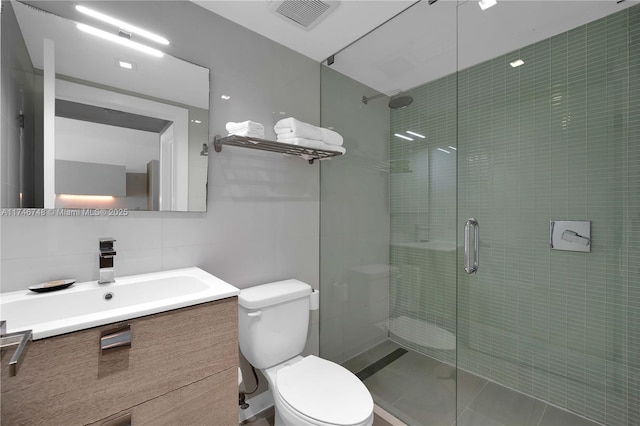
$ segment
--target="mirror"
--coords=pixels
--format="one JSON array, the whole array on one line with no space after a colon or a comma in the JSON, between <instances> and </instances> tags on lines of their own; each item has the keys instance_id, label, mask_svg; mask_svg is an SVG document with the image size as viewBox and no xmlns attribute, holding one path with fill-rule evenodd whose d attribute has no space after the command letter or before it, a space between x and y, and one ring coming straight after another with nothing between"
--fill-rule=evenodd
<instances>
[{"instance_id":1,"label":"mirror","mask_svg":"<svg viewBox=\"0 0 640 426\"><path fill-rule=\"evenodd\" d=\"M3 180L1 207L81 209L85 208L174 211L206 211L208 150L209 69L161 53L162 44L89 16L78 23L22 3L2 1L2 66L3 110L3 125L9 128L2 133ZM127 17L113 16L123 21Z\"/></svg>"}]
</instances>

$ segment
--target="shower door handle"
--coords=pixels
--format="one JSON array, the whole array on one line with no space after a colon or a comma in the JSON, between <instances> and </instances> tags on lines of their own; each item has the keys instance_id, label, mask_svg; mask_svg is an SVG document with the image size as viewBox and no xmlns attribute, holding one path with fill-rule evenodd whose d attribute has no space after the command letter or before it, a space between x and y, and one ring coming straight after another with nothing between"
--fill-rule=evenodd
<instances>
[{"instance_id":1,"label":"shower door handle","mask_svg":"<svg viewBox=\"0 0 640 426\"><path fill-rule=\"evenodd\" d=\"M465 224L464 243L464 269L467 274L474 274L478 271L479 263L479 224L477 220L473 218L469 218ZM473 266L471 264L470 235L472 226L474 229L474 246L473 255L474 253Z\"/></svg>"}]
</instances>

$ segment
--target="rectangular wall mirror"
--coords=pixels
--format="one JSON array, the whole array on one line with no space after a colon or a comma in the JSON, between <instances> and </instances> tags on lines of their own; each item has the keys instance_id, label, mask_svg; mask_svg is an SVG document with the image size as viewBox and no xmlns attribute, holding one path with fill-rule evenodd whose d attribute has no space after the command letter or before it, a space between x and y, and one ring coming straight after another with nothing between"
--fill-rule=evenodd
<instances>
[{"instance_id":1,"label":"rectangular wall mirror","mask_svg":"<svg viewBox=\"0 0 640 426\"><path fill-rule=\"evenodd\" d=\"M2 74L3 106L2 159L3 174L1 208L91 208L206 212L208 154L209 86L209 69L162 53L162 43L147 39L89 15L79 23L19 2L2 1ZM73 8L76 4L69 1L65 7ZM125 21L127 16L112 16ZM97 2L95 12L101 12Z\"/></svg>"}]
</instances>

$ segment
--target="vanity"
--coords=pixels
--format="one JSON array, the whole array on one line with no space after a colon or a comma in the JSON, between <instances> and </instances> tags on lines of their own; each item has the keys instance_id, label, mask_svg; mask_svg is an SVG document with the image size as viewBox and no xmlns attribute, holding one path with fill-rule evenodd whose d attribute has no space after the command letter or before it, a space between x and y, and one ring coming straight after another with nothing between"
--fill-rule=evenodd
<instances>
[{"instance_id":1,"label":"vanity","mask_svg":"<svg viewBox=\"0 0 640 426\"><path fill-rule=\"evenodd\" d=\"M107 425L144 424L162 425L189 424L237 424L238 345L237 340L237 289L197 268L178 270L121 278L113 284L99 285L95 282L77 284L68 289L46 294L16 292L3 294L2 313L8 327L14 322L19 328L9 328L9 333L29 326L33 332L33 340L26 348L15 376L11 376L7 363L12 351L2 352L2 424L84 424ZM20 314L30 304L35 315Z\"/></svg>"}]
</instances>

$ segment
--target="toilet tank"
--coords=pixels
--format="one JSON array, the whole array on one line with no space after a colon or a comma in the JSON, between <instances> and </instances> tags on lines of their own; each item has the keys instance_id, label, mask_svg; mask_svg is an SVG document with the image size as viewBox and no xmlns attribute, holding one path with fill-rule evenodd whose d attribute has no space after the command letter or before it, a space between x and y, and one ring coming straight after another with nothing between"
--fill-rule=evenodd
<instances>
[{"instance_id":1,"label":"toilet tank","mask_svg":"<svg viewBox=\"0 0 640 426\"><path fill-rule=\"evenodd\" d=\"M290 279L256 286L241 290L238 298L239 308L239 338L240 350L245 357L255 368L262 369L271 367L294 357L302 353L306 342L309 319L309 296L312 290L311 286L298 280Z\"/></svg>"}]
</instances>

